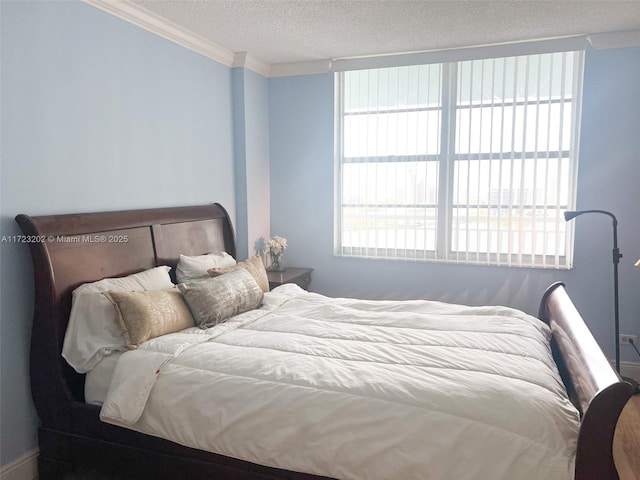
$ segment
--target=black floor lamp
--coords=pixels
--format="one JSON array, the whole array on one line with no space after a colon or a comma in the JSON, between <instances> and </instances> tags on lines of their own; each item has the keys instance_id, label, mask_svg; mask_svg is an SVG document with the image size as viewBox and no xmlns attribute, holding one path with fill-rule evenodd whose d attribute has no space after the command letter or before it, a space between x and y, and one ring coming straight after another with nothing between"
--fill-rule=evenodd
<instances>
[{"instance_id":1,"label":"black floor lamp","mask_svg":"<svg viewBox=\"0 0 640 480\"><path fill-rule=\"evenodd\" d=\"M597 213L607 215L612 218L613 236L613 253L612 257L614 269L614 315L615 337L615 367L616 371L620 376L620 348L619 325L619 303L618 280L618 269L619 259L623 257L618 248L617 235L617 220L614 214L610 212L602 210L584 210L580 211L567 211L563 214L566 222L580 215L590 213ZM623 381L631 384L637 392L638 390L638 384L632 379L621 377Z\"/></svg>"}]
</instances>

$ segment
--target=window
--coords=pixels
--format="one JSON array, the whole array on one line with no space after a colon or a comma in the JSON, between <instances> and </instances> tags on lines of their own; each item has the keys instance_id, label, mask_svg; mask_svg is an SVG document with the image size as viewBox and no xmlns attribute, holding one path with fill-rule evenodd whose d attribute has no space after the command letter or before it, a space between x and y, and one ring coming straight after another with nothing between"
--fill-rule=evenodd
<instances>
[{"instance_id":1,"label":"window","mask_svg":"<svg viewBox=\"0 0 640 480\"><path fill-rule=\"evenodd\" d=\"M446 63L342 72L337 74L336 144L337 160L336 251L338 255L568 269L570 265L567 225L561 214L574 205L582 73L582 52L564 52Z\"/></svg>"}]
</instances>

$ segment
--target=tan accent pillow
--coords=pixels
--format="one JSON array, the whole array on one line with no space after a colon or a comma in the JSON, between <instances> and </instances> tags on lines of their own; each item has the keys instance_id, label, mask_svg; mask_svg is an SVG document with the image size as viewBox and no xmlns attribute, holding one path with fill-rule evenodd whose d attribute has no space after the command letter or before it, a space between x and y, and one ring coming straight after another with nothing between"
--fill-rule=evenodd
<instances>
[{"instance_id":1,"label":"tan accent pillow","mask_svg":"<svg viewBox=\"0 0 640 480\"><path fill-rule=\"evenodd\" d=\"M249 272L253 277L263 292L269 292L269 283L266 270L262 261L261 257L256 255L244 261L232 266L220 268L213 268L208 270L208 273L212 278L241 268Z\"/></svg>"},{"instance_id":2,"label":"tan accent pillow","mask_svg":"<svg viewBox=\"0 0 640 480\"><path fill-rule=\"evenodd\" d=\"M257 308L261 304L263 297L263 292L250 274L245 269L238 269L220 276L197 281L181 283L178 287L182 293L198 325L203 329L212 327L235 315Z\"/></svg>"},{"instance_id":3,"label":"tan accent pillow","mask_svg":"<svg viewBox=\"0 0 640 480\"><path fill-rule=\"evenodd\" d=\"M186 303L181 293L176 287L158 291L144 291L122 292L109 291L101 293L115 306L117 314L128 348L135 349L145 341L165 334L177 332L194 326L194 320Z\"/></svg>"}]
</instances>

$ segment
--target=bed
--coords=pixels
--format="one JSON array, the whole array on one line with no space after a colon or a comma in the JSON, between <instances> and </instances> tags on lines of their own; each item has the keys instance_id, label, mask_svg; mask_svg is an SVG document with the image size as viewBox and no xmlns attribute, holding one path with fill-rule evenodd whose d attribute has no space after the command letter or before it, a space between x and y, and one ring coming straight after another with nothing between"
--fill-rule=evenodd
<instances>
[{"instance_id":1,"label":"bed","mask_svg":"<svg viewBox=\"0 0 640 480\"><path fill-rule=\"evenodd\" d=\"M61 357L71 306L73 290L84 284L106 278L122 277L163 265L175 267L181 254L198 255L214 251L224 251L236 258L235 236L229 216L220 204L115 212L71 214L35 217L19 215L15 218L29 241L34 268L35 306L31 345L31 383L33 399L40 420L38 468L41 480L62 479L65 473L78 469L101 471L127 478L146 478L297 479L330 478L319 473L308 473L262 464L183 445L155 436L101 421L100 407L85 402L85 375L79 374ZM618 479L612 455L613 434L620 412L632 394L631 387L620 380L599 348L561 283L555 283L543 294L538 317L550 328L553 356L571 401L580 415L575 456L575 479Z\"/></svg>"}]
</instances>

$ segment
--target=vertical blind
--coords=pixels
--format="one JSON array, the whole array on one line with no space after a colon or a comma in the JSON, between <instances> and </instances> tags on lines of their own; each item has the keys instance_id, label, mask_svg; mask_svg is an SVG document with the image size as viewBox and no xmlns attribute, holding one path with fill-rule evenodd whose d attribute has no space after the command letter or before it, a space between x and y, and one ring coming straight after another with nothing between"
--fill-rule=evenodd
<instances>
[{"instance_id":1,"label":"vertical blind","mask_svg":"<svg viewBox=\"0 0 640 480\"><path fill-rule=\"evenodd\" d=\"M570 266L569 237L562 213L574 205L583 53L578 51L344 72L338 73L337 144L337 203L336 252L341 255L537 267L566 268Z\"/></svg>"}]
</instances>

